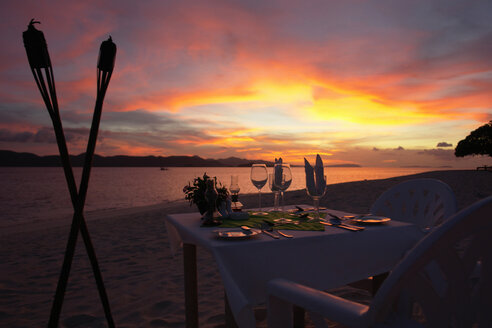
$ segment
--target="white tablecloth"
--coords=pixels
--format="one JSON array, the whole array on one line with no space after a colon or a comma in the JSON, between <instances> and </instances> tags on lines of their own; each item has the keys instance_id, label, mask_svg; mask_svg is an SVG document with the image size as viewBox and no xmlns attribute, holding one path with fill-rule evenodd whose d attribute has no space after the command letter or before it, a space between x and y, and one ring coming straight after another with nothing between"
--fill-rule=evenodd
<instances>
[{"instance_id":1,"label":"white tablecloth","mask_svg":"<svg viewBox=\"0 0 492 328\"><path fill-rule=\"evenodd\" d=\"M412 224L395 221L382 225L367 226L364 231L354 232L334 227L325 226L325 231L285 231L295 237L290 239L285 238L275 239L262 234L247 240L239 241L217 240L213 232L218 227L208 228L200 227L200 213L166 215L166 223L172 249L176 251L183 242L203 247L211 251L217 263L232 312L239 327L255 327L253 306L266 303L266 286L268 281L274 278L283 278L319 289L329 289L391 270L403 256L423 235L422 231ZM332 210L326 210L338 215L350 214Z\"/></svg>"}]
</instances>

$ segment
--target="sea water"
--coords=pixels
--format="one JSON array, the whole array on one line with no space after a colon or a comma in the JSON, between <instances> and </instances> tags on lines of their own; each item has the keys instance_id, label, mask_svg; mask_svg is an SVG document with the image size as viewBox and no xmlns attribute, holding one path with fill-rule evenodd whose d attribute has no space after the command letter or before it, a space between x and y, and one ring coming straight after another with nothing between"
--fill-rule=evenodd
<instances>
[{"instance_id":1,"label":"sea water","mask_svg":"<svg viewBox=\"0 0 492 328\"><path fill-rule=\"evenodd\" d=\"M231 175L238 175L240 193L257 193L258 191L250 181L250 167L214 167L210 168L198 167L173 167L163 171L158 167L145 168L125 167L96 167L92 169L85 209L86 211L127 208L169 202L184 199L183 187L205 173L212 177L216 177L222 185L228 187L231 180ZM0 228L13 225L41 222L63 216L70 216L73 211L62 167L0 167ZM325 173L329 184L362 180L371 180L418 173L430 170L429 168L369 168L361 167L345 168L339 167L333 168L325 168ZM305 188L304 167L292 167L293 180L289 190L299 190ZM79 184L82 168L74 168L74 174ZM262 192L270 192L268 184L262 188ZM274 168L267 168L270 173Z\"/></svg>"}]
</instances>

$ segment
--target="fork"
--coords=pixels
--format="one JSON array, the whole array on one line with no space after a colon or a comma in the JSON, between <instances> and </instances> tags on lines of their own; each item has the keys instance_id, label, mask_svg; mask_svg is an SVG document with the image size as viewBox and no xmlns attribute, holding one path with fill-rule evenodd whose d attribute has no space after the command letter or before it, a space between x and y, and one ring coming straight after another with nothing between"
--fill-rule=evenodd
<instances>
[{"instance_id":1,"label":"fork","mask_svg":"<svg viewBox=\"0 0 492 328\"><path fill-rule=\"evenodd\" d=\"M273 227L276 225L268 221L264 220L264 224L262 224L262 227L264 227L264 229L270 232L276 231L274 232L276 232L280 235L286 238L293 238L293 236L282 232L282 231L275 229L274 231Z\"/></svg>"},{"instance_id":2,"label":"fork","mask_svg":"<svg viewBox=\"0 0 492 328\"><path fill-rule=\"evenodd\" d=\"M344 220L336 215L333 214L328 212L327 214L331 216L333 218L329 220L330 221L328 222L334 226L346 227L351 229L352 230L356 230L358 231L363 230L366 228L343 223Z\"/></svg>"},{"instance_id":3,"label":"fork","mask_svg":"<svg viewBox=\"0 0 492 328\"><path fill-rule=\"evenodd\" d=\"M263 233L275 239L279 239L280 237L277 235L273 234L273 229L271 230L267 230L268 226L264 224L261 224L259 227L262 233Z\"/></svg>"}]
</instances>

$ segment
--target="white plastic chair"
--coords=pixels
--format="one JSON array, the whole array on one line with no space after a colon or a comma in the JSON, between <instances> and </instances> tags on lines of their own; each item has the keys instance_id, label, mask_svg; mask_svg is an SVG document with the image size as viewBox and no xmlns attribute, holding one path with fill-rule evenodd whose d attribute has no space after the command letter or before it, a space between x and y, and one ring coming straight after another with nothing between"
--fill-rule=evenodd
<instances>
[{"instance_id":1,"label":"white plastic chair","mask_svg":"<svg viewBox=\"0 0 492 328\"><path fill-rule=\"evenodd\" d=\"M385 191L374 203L371 208L371 214L386 216L396 220L413 223L424 229L429 229L441 223L455 213L457 209L457 205L455 195L449 186L443 182L436 179L423 178L405 181Z\"/></svg>"},{"instance_id":2,"label":"white plastic chair","mask_svg":"<svg viewBox=\"0 0 492 328\"><path fill-rule=\"evenodd\" d=\"M292 305L294 304L316 314L310 316L318 327L324 321L319 318L326 318L350 327L492 327L492 195L464 209L437 227L416 245L395 268L383 284L369 306L343 299L314 289L281 279L272 280L268 285L269 300L268 323L271 328L292 326Z\"/></svg>"}]
</instances>

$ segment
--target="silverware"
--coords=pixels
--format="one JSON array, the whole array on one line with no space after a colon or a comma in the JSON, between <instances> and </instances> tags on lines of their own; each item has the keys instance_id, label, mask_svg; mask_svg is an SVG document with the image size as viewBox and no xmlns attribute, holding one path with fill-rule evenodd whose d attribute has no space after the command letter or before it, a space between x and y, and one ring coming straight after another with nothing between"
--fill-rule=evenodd
<instances>
[{"instance_id":1,"label":"silverware","mask_svg":"<svg viewBox=\"0 0 492 328\"><path fill-rule=\"evenodd\" d=\"M321 224L331 226L340 228L352 231L361 231L365 229L364 227L358 227L349 225L341 224L336 224L329 222L324 221L320 221Z\"/></svg>"},{"instance_id":2,"label":"silverware","mask_svg":"<svg viewBox=\"0 0 492 328\"><path fill-rule=\"evenodd\" d=\"M269 230L270 226L265 223L259 225L259 228L261 232L275 239L279 239L280 237L267 230L267 227Z\"/></svg>"},{"instance_id":3,"label":"silverware","mask_svg":"<svg viewBox=\"0 0 492 328\"><path fill-rule=\"evenodd\" d=\"M264 224L262 225L267 231L271 232L275 231L276 232L280 235L286 238L293 238L293 236L282 232L282 231L275 229L272 228L277 224L275 224L270 222L266 220L263 220Z\"/></svg>"},{"instance_id":4,"label":"silverware","mask_svg":"<svg viewBox=\"0 0 492 328\"><path fill-rule=\"evenodd\" d=\"M275 239L279 239L280 238L279 236L272 233L264 229L261 229L262 233L263 233Z\"/></svg>"},{"instance_id":5,"label":"silverware","mask_svg":"<svg viewBox=\"0 0 492 328\"><path fill-rule=\"evenodd\" d=\"M253 232L250 227L246 226L242 225L244 226L239 227L244 231L242 232L246 235L249 235L253 233Z\"/></svg>"},{"instance_id":6,"label":"silverware","mask_svg":"<svg viewBox=\"0 0 492 328\"><path fill-rule=\"evenodd\" d=\"M344 220L344 218L342 218L329 212L327 212L328 215L332 217L332 219L334 219L340 221L340 222Z\"/></svg>"},{"instance_id":7,"label":"silverware","mask_svg":"<svg viewBox=\"0 0 492 328\"><path fill-rule=\"evenodd\" d=\"M277 233L286 238L292 238L295 236L287 234L282 232L283 231L277 230L275 230Z\"/></svg>"},{"instance_id":8,"label":"silverware","mask_svg":"<svg viewBox=\"0 0 492 328\"><path fill-rule=\"evenodd\" d=\"M346 220L347 219L341 218L331 213L327 213L332 217L329 221L332 225L339 225L348 227L353 228L358 230L362 230L366 229L364 227L356 226L344 223L342 222Z\"/></svg>"}]
</instances>

